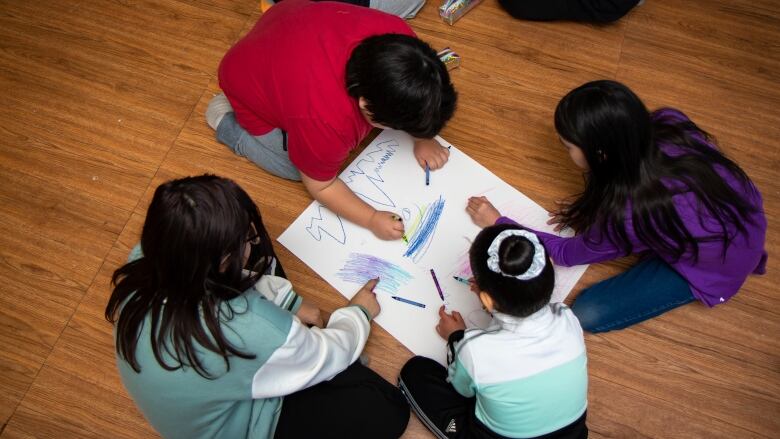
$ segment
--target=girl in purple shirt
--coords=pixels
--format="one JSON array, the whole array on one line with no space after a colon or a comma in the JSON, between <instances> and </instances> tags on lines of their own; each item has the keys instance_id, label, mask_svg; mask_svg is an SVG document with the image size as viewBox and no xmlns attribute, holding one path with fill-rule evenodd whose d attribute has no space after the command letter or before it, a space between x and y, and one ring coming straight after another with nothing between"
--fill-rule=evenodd
<instances>
[{"instance_id":1,"label":"girl in purple shirt","mask_svg":"<svg viewBox=\"0 0 780 439\"><path fill-rule=\"evenodd\" d=\"M666 108L650 113L638 97L624 85L613 81L593 81L574 89L559 102L555 114L556 130L574 162L585 171L585 189L575 199L553 214L550 223L577 231L575 237L567 238L533 230L544 244L556 264L566 266L599 262L641 252L649 255L626 272L585 289L577 298L572 308L587 331L598 332L624 328L695 300L711 307L729 300L739 289L749 274L764 274L766 265L765 236L767 226L760 193L740 167L717 150L712 138L678 110ZM495 223L515 223L501 215L485 197L471 197L467 210L475 223L483 227Z\"/></svg>"}]
</instances>

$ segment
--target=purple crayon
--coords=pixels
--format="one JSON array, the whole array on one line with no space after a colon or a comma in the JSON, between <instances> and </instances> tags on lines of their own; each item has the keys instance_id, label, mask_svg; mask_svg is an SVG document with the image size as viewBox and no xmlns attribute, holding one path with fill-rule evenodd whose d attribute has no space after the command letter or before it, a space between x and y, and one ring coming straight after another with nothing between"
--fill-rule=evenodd
<instances>
[{"instance_id":1,"label":"purple crayon","mask_svg":"<svg viewBox=\"0 0 780 439\"><path fill-rule=\"evenodd\" d=\"M443 292L441 288L435 273L433 269L430 269L430 272L439 295L443 302L444 301L445 301Z\"/></svg>"}]
</instances>

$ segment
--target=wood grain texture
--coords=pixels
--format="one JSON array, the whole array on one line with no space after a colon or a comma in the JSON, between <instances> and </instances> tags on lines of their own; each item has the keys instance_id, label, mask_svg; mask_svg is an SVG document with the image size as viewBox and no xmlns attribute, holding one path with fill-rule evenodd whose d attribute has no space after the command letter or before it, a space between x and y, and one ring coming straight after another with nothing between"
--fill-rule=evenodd
<instances>
[{"instance_id":1,"label":"wood grain texture","mask_svg":"<svg viewBox=\"0 0 780 439\"><path fill-rule=\"evenodd\" d=\"M248 9L240 13L220 5L144 2L94 1L83 2L0 2L0 180L0 358L0 421L5 424L26 392L111 248L213 73L221 54L228 48L247 19ZM243 8L254 8L234 2Z\"/></svg>"},{"instance_id":2,"label":"wood grain texture","mask_svg":"<svg viewBox=\"0 0 780 439\"><path fill-rule=\"evenodd\" d=\"M0 438L143 438L156 436L124 391L115 368L111 326L102 318L111 276L138 239L146 209L156 186L169 179L208 172L230 177L245 188L259 205L271 237L276 238L311 201L301 184L276 179L216 142L202 115L209 100L217 91L215 72L221 56L234 40L249 30L259 16L257 1L206 0L13 2L0 0L0 293L0 419L5 425ZM513 20L492 0L487 0L451 27L436 17L436 2L429 2L411 23L418 35L437 48L449 46L463 57L462 66L451 74L460 96L457 114L441 135L546 208L579 190L583 179L558 142L551 120L555 104L569 89L594 78L614 78L629 84L651 107L676 106L717 137L723 150L746 170L761 190L770 224L767 245L770 255L769 274L751 277L733 301L710 310L695 303L624 331L585 337L590 355L589 425L594 438L773 438L780 426L780 312L775 310L780 279L773 256L780 252L780 236L771 225L780 212L780 155L774 143L780 135L780 50L780 6L773 0L648 1L618 23L604 26L567 23L532 23ZM275 246L295 289L329 313L347 301L284 248ZM411 353L375 324L366 349L374 369L391 382ZM634 257L592 266L574 291L628 268ZM414 417L404 438L432 437Z\"/></svg>"}]
</instances>

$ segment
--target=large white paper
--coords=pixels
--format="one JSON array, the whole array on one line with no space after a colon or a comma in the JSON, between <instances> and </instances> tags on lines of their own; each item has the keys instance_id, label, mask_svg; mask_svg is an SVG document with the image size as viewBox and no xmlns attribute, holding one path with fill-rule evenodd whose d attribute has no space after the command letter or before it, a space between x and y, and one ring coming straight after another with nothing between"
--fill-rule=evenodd
<instances>
[{"instance_id":1,"label":"large white paper","mask_svg":"<svg viewBox=\"0 0 780 439\"><path fill-rule=\"evenodd\" d=\"M443 291L447 309L460 311L469 327L488 325L490 318L468 286L455 280L453 276L469 278L468 248L479 230L465 212L468 197L483 194L506 216L534 229L553 232L547 224L547 211L443 139L437 139L442 145L451 146L449 161L444 168L430 173L430 185L425 185L425 174L413 157L413 141L406 133L385 129L339 176L353 191L376 209L394 212L403 218L409 242L379 240L372 233L341 218L315 201L297 218L279 238L281 243L349 300L368 279L379 277L380 281L375 291L382 308L376 321L415 354L427 356L444 364L446 355L445 343L435 331L439 309L443 302L437 292L429 270L434 269ZM565 298L585 271L587 266L556 267L556 285L552 301L559 302ZM393 300L393 295L424 304L424 308Z\"/></svg>"}]
</instances>

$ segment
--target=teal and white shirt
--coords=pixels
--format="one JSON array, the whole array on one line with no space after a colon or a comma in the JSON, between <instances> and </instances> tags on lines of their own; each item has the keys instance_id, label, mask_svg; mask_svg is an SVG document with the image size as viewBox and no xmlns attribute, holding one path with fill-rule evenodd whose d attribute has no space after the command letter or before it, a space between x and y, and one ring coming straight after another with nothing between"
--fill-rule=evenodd
<instances>
[{"instance_id":1,"label":"teal and white shirt","mask_svg":"<svg viewBox=\"0 0 780 439\"><path fill-rule=\"evenodd\" d=\"M168 372L155 359L151 346L149 316L140 332L136 354L142 372L136 373L121 357L116 360L124 385L150 424L165 438L268 438L273 436L282 405L284 396L331 379L359 358L369 334L370 324L366 314L358 306L348 306L334 311L325 329L307 327L294 314L301 302L288 280L267 274L241 296L229 301L234 313L226 313L222 326L223 333L232 344L241 350L256 355L254 359L231 357L228 371L222 356L202 348L199 353L202 363L214 378L210 380L199 375L190 366ZM169 357L168 364L175 364Z\"/></svg>"},{"instance_id":2,"label":"teal and white shirt","mask_svg":"<svg viewBox=\"0 0 780 439\"><path fill-rule=\"evenodd\" d=\"M449 367L448 380L459 393L467 397L476 397L475 416L491 430L503 436L521 438L538 436L556 431L576 421L587 409L587 359L582 329L573 312L565 304L557 303L546 306L527 318L519 318L496 312L488 329L467 329L462 340L455 343L455 357Z\"/></svg>"}]
</instances>

